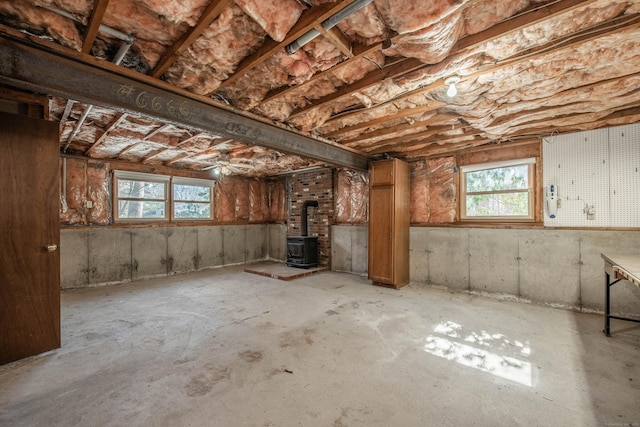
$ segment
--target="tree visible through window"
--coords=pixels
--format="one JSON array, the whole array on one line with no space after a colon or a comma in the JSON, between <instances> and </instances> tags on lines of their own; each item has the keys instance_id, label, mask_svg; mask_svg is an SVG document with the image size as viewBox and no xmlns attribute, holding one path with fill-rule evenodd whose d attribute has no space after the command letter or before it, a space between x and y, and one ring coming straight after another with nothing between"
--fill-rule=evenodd
<instances>
[{"instance_id":1,"label":"tree visible through window","mask_svg":"<svg viewBox=\"0 0 640 427\"><path fill-rule=\"evenodd\" d=\"M167 218L166 202L167 186L167 182L146 180L142 175L138 177L131 174L116 174L116 192L117 208L116 219L163 219Z\"/></svg>"},{"instance_id":2,"label":"tree visible through window","mask_svg":"<svg viewBox=\"0 0 640 427\"><path fill-rule=\"evenodd\" d=\"M467 166L462 168L461 189L462 219L471 219L528 220L533 219L533 159L514 160L511 164L507 162L500 162L491 164Z\"/></svg>"},{"instance_id":3,"label":"tree visible through window","mask_svg":"<svg viewBox=\"0 0 640 427\"><path fill-rule=\"evenodd\" d=\"M211 218L211 185L198 185L178 184L174 183L173 187L174 203L174 217L177 219L184 219L189 218L194 219Z\"/></svg>"},{"instance_id":4,"label":"tree visible through window","mask_svg":"<svg viewBox=\"0 0 640 427\"><path fill-rule=\"evenodd\" d=\"M214 181L204 179L188 178L123 171L114 171L114 217L115 221L166 220L178 220L213 219L212 198Z\"/></svg>"}]
</instances>

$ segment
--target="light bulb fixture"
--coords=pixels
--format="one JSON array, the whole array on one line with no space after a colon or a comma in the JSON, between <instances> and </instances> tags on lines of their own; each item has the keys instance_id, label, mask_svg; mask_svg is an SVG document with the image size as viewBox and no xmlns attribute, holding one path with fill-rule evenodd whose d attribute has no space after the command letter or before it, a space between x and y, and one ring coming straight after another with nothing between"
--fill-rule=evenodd
<instances>
[{"instance_id":1,"label":"light bulb fixture","mask_svg":"<svg viewBox=\"0 0 640 427\"><path fill-rule=\"evenodd\" d=\"M451 76L447 78L446 78L444 82L448 87L447 91L446 93L448 97L452 97L456 96L458 92L457 93L456 83L460 82L460 77L458 76Z\"/></svg>"}]
</instances>

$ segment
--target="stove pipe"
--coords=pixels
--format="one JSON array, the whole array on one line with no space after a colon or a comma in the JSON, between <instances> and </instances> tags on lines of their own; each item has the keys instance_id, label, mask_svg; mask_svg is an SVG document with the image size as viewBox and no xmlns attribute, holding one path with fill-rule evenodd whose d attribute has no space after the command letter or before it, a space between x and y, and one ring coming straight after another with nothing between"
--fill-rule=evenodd
<instances>
[{"instance_id":1,"label":"stove pipe","mask_svg":"<svg viewBox=\"0 0 640 427\"><path fill-rule=\"evenodd\" d=\"M308 226L307 211L309 206L318 207L319 205L317 200L308 200L303 203L301 214L301 228L302 236L307 236L308 234Z\"/></svg>"}]
</instances>

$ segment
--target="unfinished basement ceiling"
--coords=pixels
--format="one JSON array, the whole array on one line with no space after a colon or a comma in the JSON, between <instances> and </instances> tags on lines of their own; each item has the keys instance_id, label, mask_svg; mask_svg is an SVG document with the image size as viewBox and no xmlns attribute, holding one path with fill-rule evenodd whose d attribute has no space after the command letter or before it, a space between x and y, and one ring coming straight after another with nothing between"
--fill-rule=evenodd
<instances>
[{"instance_id":1,"label":"unfinished basement ceiling","mask_svg":"<svg viewBox=\"0 0 640 427\"><path fill-rule=\"evenodd\" d=\"M124 73L142 73L187 91L196 98L206 97L217 106L254 117L313 138L321 144L336 145L369 157L386 154L409 161L445 155L474 146L509 142L559 132L569 132L640 121L640 1L602 0L517 1L459 0L436 0L425 2L402 0L348 1L244 0L0 0L0 31L4 37L20 35L60 54L75 52L88 63L92 56L117 63L117 55L128 36L134 41L119 64ZM68 153L195 170L223 166L226 174L264 176L325 163L304 156L278 151L173 124L167 124L130 113L95 107L87 113L85 104L54 96L50 104L51 116L60 120L60 149ZM445 78L458 75L457 95L449 98ZM295 40L312 30L318 35L296 50L292 45ZM329 29L328 21L342 14L348 16Z\"/></svg>"}]
</instances>

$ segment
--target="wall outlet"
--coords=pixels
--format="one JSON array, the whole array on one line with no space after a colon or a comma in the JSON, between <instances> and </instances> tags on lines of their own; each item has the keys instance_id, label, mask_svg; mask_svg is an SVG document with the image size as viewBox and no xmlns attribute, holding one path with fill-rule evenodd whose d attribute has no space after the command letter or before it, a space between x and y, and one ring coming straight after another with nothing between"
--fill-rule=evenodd
<instances>
[{"instance_id":1,"label":"wall outlet","mask_svg":"<svg viewBox=\"0 0 640 427\"><path fill-rule=\"evenodd\" d=\"M91 200L87 200L85 203L85 207L89 209L91 209L93 206L93 202Z\"/></svg>"}]
</instances>

